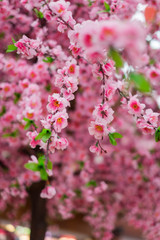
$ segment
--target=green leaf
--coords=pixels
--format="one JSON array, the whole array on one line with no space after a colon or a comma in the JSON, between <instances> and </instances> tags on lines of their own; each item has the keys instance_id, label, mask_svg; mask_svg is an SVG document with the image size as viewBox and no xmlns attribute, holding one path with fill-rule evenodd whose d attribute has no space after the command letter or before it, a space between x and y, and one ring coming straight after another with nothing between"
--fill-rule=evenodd
<instances>
[{"instance_id":1,"label":"green leaf","mask_svg":"<svg viewBox=\"0 0 160 240\"><path fill-rule=\"evenodd\" d=\"M51 84L47 84L45 87L46 91L50 92L51 90Z\"/></svg>"},{"instance_id":2,"label":"green leaf","mask_svg":"<svg viewBox=\"0 0 160 240\"><path fill-rule=\"evenodd\" d=\"M31 162L33 163L29 162L31 163L26 163L24 166L25 168L31 170L32 171L36 171L34 172L39 171L38 163L35 163Z\"/></svg>"},{"instance_id":3,"label":"green leaf","mask_svg":"<svg viewBox=\"0 0 160 240\"><path fill-rule=\"evenodd\" d=\"M93 2L90 0L88 0L88 6L92 6Z\"/></svg>"},{"instance_id":4,"label":"green leaf","mask_svg":"<svg viewBox=\"0 0 160 240\"><path fill-rule=\"evenodd\" d=\"M142 162L139 162L138 165L138 169L141 170L143 169L143 165Z\"/></svg>"},{"instance_id":5,"label":"green leaf","mask_svg":"<svg viewBox=\"0 0 160 240\"><path fill-rule=\"evenodd\" d=\"M4 106L2 106L2 109L0 113L0 117L2 117L6 112L6 107Z\"/></svg>"},{"instance_id":6,"label":"green leaf","mask_svg":"<svg viewBox=\"0 0 160 240\"><path fill-rule=\"evenodd\" d=\"M150 59L149 63L150 65L154 65L156 61L154 59Z\"/></svg>"},{"instance_id":7,"label":"green leaf","mask_svg":"<svg viewBox=\"0 0 160 240\"><path fill-rule=\"evenodd\" d=\"M10 133L3 134L2 137L6 138L7 137L17 137L18 135L18 130L16 130Z\"/></svg>"},{"instance_id":8,"label":"green leaf","mask_svg":"<svg viewBox=\"0 0 160 240\"><path fill-rule=\"evenodd\" d=\"M31 120L27 118L23 118L23 120L27 122L24 128L24 130L25 130L29 129L32 124L35 128L38 128L35 123L34 120Z\"/></svg>"},{"instance_id":9,"label":"green leaf","mask_svg":"<svg viewBox=\"0 0 160 240\"><path fill-rule=\"evenodd\" d=\"M106 13L106 10L101 10L97 12L97 14L102 13Z\"/></svg>"},{"instance_id":10,"label":"green leaf","mask_svg":"<svg viewBox=\"0 0 160 240\"><path fill-rule=\"evenodd\" d=\"M110 133L108 134L110 143L115 146L117 145L117 143L115 139L116 138L114 138L112 133Z\"/></svg>"},{"instance_id":11,"label":"green leaf","mask_svg":"<svg viewBox=\"0 0 160 240\"><path fill-rule=\"evenodd\" d=\"M145 176L142 177L142 178L144 182L149 182L149 178Z\"/></svg>"},{"instance_id":12,"label":"green leaf","mask_svg":"<svg viewBox=\"0 0 160 240\"><path fill-rule=\"evenodd\" d=\"M155 141L158 142L160 141L160 126L156 129L155 136Z\"/></svg>"},{"instance_id":13,"label":"green leaf","mask_svg":"<svg viewBox=\"0 0 160 240\"><path fill-rule=\"evenodd\" d=\"M63 194L61 198L62 202L63 201L69 197L65 194Z\"/></svg>"},{"instance_id":14,"label":"green leaf","mask_svg":"<svg viewBox=\"0 0 160 240\"><path fill-rule=\"evenodd\" d=\"M48 181L48 175L45 169L43 167L41 170L40 168L40 173L41 179L46 181L47 179Z\"/></svg>"},{"instance_id":15,"label":"green leaf","mask_svg":"<svg viewBox=\"0 0 160 240\"><path fill-rule=\"evenodd\" d=\"M139 153L138 155L137 153L133 158L133 160L138 160L140 157Z\"/></svg>"},{"instance_id":16,"label":"green leaf","mask_svg":"<svg viewBox=\"0 0 160 240\"><path fill-rule=\"evenodd\" d=\"M44 17L42 12L38 11L35 7L34 9L34 13L35 12L37 17L41 19Z\"/></svg>"},{"instance_id":17,"label":"green leaf","mask_svg":"<svg viewBox=\"0 0 160 240\"><path fill-rule=\"evenodd\" d=\"M148 82L143 74L135 73L137 72L133 72L131 73L130 73L129 77L131 81L135 84L135 86L137 89L138 90L141 92L149 92L151 91L151 87L149 82Z\"/></svg>"},{"instance_id":18,"label":"green leaf","mask_svg":"<svg viewBox=\"0 0 160 240\"><path fill-rule=\"evenodd\" d=\"M114 138L122 138L123 136L119 133L115 132L111 134L113 137Z\"/></svg>"},{"instance_id":19,"label":"green leaf","mask_svg":"<svg viewBox=\"0 0 160 240\"><path fill-rule=\"evenodd\" d=\"M79 164L81 171L84 167L84 163L85 162L81 161L76 162Z\"/></svg>"},{"instance_id":20,"label":"green leaf","mask_svg":"<svg viewBox=\"0 0 160 240\"><path fill-rule=\"evenodd\" d=\"M94 180L89 180L91 181L87 182L85 186L88 187L92 187L90 186L96 187L97 185L96 181Z\"/></svg>"},{"instance_id":21,"label":"green leaf","mask_svg":"<svg viewBox=\"0 0 160 240\"><path fill-rule=\"evenodd\" d=\"M47 167L50 171L51 170L53 169L53 165L51 161L48 161Z\"/></svg>"},{"instance_id":22,"label":"green leaf","mask_svg":"<svg viewBox=\"0 0 160 240\"><path fill-rule=\"evenodd\" d=\"M42 130L37 136L35 139L36 140L40 140L40 139L44 142L46 143L50 137L51 135L51 130L49 129L42 129Z\"/></svg>"},{"instance_id":23,"label":"green leaf","mask_svg":"<svg viewBox=\"0 0 160 240\"><path fill-rule=\"evenodd\" d=\"M38 165L41 167L45 167L44 163L45 165L45 155L42 155L38 157Z\"/></svg>"},{"instance_id":24,"label":"green leaf","mask_svg":"<svg viewBox=\"0 0 160 240\"><path fill-rule=\"evenodd\" d=\"M111 12L109 11L111 10L109 4L105 2L104 3L105 11L107 12Z\"/></svg>"},{"instance_id":25,"label":"green leaf","mask_svg":"<svg viewBox=\"0 0 160 240\"><path fill-rule=\"evenodd\" d=\"M114 60L115 64L115 65L117 69L123 67L123 60L121 56L118 51L117 52L114 48L110 48L108 55L108 56Z\"/></svg>"},{"instance_id":26,"label":"green leaf","mask_svg":"<svg viewBox=\"0 0 160 240\"><path fill-rule=\"evenodd\" d=\"M19 188L21 186L17 183L14 183L10 185L10 187Z\"/></svg>"},{"instance_id":27,"label":"green leaf","mask_svg":"<svg viewBox=\"0 0 160 240\"><path fill-rule=\"evenodd\" d=\"M29 121L31 120L27 118L23 118L23 120L27 122L28 121Z\"/></svg>"},{"instance_id":28,"label":"green leaf","mask_svg":"<svg viewBox=\"0 0 160 240\"><path fill-rule=\"evenodd\" d=\"M52 135L49 133L45 135L43 135L42 140L45 144L46 143L50 137Z\"/></svg>"},{"instance_id":29,"label":"green leaf","mask_svg":"<svg viewBox=\"0 0 160 240\"><path fill-rule=\"evenodd\" d=\"M44 61L42 62L51 63L55 60L51 57L46 57L47 58L42 60Z\"/></svg>"},{"instance_id":30,"label":"green leaf","mask_svg":"<svg viewBox=\"0 0 160 240\"><path fill-rule=\"evenodd\" d=\"M79 189L75 189L74 192L76 193L77 197L81 197L82 193L83 192Z\"/></svg>"},{"instance_id":31,"label":"green leaf","mask_svg":"<svg viewBox=\"0 0 160 240\"><path fill-rule=\"evenodd\" d=\"M14 102L15 104L20 100L21 96L21 94L17 92L14 93L15 97Z\"/></svg>"},{"instance_id":32,"label":"green leaf","mask_svg":"<svg viewBox=\"0 0 160 240\"><path fill-rule=\"evenodd\" d=\"M0 39L3 39L5 36L5 32L1 32L0 35Z\"/></svg>"},{"instance_id":33,"label":"green leaf","mask_svg":"<svg viewBox=\"0 0 160 240\"><path fill-rule=\"evenodd\" d=\"M28 121L25 126L24 129L25 130L29 129L32 124L30 121Z\"/></svg>"},{"instance_id":34,"label":"green leaf","mask_svg":"<svg viewBox=\"0 0 160 240\"><path fill-rule=\"evenodd\" d=\"M13 19L14 17L14 15L11 15L7 17L7 21L9 19Z\"/></svg>"},{"instance_id":35,"label":"green leaf","mask_svg":"<svg viewBox=\"0 0 160 240\"><path fill-rule=\"evenodd\" d=\"M12 42L15 43L16 43L15 39L13 38L12 37Z\"/></svg>"},{"instance_id":36,"label":"green leaf","mask_svg":"<svg viewBox=\"0 0 160 240\"><path fill-rule=\"evenodd\" d=\"M18 49L17 48L13 43L12 45L8 45L8 49L6 51L7 53L12 52Z\"/></svg>"}]
</instances>

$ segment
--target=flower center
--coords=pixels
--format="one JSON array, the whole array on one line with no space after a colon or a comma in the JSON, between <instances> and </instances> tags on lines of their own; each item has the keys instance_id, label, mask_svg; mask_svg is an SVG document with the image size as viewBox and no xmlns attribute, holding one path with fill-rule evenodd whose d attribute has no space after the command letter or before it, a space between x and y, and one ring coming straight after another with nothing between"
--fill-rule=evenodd
<instances>
[{"instance_id":1,"label":"flower center","mask_svg":"<svg viewBox=\"0 0 160 240\"><path fill-rule=\"evenodd\" d=\"M151 74L152 77L154 78L158 76L158 74L157 73L153 71Z\"/></svg>"},{"instance_id":2,"label":"flower center","mask_svg":"<svg viewBox=\"0 0 160 240\"><path fill-rule=\"evenodd\" d=\"M138 109L138 105L137 104L133 104L132 108L133 107L136 111Z\"/></svg>"},{"instance_id":3,"label":"flower center","mask_svg":"<svg viewBox=\"0 0 160 240\"><path fill-rule=\"evenodd\" d=\"M27 117L30 119L33 118L34 114L32 113L27 113Z\"/></svg>"},{"instance_id":4,"label":"flower center","mask_svg":"<svg viewBox=\"0 0 160 240\"><path fill-rule=\"evenodd\" d=\"M99 125L95 125L95 127L96 131L101 132L103 132L103 127Z\"/></svg>"},{"instance_id":5,"label":"flower center","mask_svg":"<svg viewBox=\"0 0 160 240\"><path fill-rule=\"evenodd\" d=\"M4 86L4 91L7 92L11 89L7 86L5 88Z\"/></svg>"},{"instance_id":6,"label":"flower center","mask_svg":"<svg viewBox=\"0 0 160 240\"><path fill-rule=\"evenodd\" d=\"M75 72L74 67L72 64L69 68L70 73L74 73Z\"/></svg>"},{"instance_id":7,"label":"flower center","mask_svg":"<svg viewBox=\"0 0 160 240\"><path fill-rule=\"evenodd\" d=\"M58 124L61 124L63 120L62 118L58 118L57 121Z\"/></svg>"},{"instance_id":8,"label":"flower center","mask_svg":"<svg viewBox=\"0 0 160 240\"><path fill-rule=\"evenodd\" d=\"M55 107L59 107L60 105L59 101L55 100L53 104L54 104Z\"/></svg>"},{"instance_id":9,"label":"flower center","mask_svg":"<svg viewBox=\"0 0 160 240\"><path fill-rule=\"evenodd\" d=\"M30 77L32 78L36 77L36 74L33 72L31 72Z\"/></svg>"}]
</instances>

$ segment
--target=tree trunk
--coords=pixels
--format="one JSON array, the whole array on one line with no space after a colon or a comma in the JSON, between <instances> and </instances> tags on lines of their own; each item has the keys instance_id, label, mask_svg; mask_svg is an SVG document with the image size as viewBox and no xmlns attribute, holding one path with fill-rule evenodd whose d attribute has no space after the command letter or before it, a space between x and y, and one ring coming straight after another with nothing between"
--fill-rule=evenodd
<instances>
[{"instance_id":1,"label":"tree trunk","mask_svg":"<svg viewBox=\"0 0 160 240\"><path fill-rule=\"evenodd\" d=\"M46 199L40 198L40 194L42 190L45 186L45 182L44 181L40 181L40 182L33 183L30 188L29 191L31 203L31 231L30 240L44 240L46 231L47 230L46 217Z\"/></svg>"}]
</instances>

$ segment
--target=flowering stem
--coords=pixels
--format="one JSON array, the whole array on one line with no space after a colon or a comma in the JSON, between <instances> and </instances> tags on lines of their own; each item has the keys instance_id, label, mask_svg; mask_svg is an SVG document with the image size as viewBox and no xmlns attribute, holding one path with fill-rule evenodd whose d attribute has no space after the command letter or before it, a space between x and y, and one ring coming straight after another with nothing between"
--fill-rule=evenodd
<instances>
[{"instance_id":1,"label":"flowering stem","mask_svg":"<svg viewBox=\"0 0 160 240\"><path fill-rule=\"evenodd\" d=\"M105 153L107 153L106 149L105 151L104 149L101 145L99 139L97 142L97 145L99 145L102 152L103 151Z\"/></svg>"},{"instance_id":2,"label":"flowering stem","mask_svg":"<svg viewBox=\"0 0 160 240\"><path fill-rule=\"evenodd\" d=\"M53 12L51 8L49 6L46 0L44 0L45 4L51 12L52 14L52 16L57 16L59 20L61 20L66 26L72 30L74 29L66 22L66 21L61 18L63 17L58 16L54 13Z\"/></svg>"},{"instance_id":3,"label":"flowering stem","mask_svg":"<svg viewBox=\"0 0 160 240\"><path fill-rule=\"evenodd\" d=\"M117 89L117 90L121 97L123 97L128 101L129 101L129 97L128 97L119 89Z\"/></svg>"},{"instance_id":4,"label":"flowering stem","mask_svg":"<svg viewBox=\"0 0 160 240\"><path fill-rule=\"evenodd\" d=\"M45 167L47 168L47 167L49 160L49 146L51 141L51 137L52 137L51 135L47 142L46 152L45 156L46 155ZM53 124L51 124L51 133L53 129Z\"/></svg>"},{"instance_id":5,"label":"flowering stem","mask_svg":"<svg viewBox=\"0 0 160 240\"><path fill-rule=\"evenodd\" d=\"M116 90L119 92L120 96L125 98L127 101L128 102L130 100L129 97L128 97L119 89ZM156 131L157 128L153 126L153 124L149 121L146 122L151 125L154 129ZM144 116L145 115L141 114L141 117L144 118ZM137 116L137 120L139 118L141 118ZM134 116L134 115L133 114L133 116Z\"/></svg>"},{"instance_id":6,"label":"flowering stem","mask_svg":"<svg viewBox=\"0 0 160 240\"><path fill-rule=\"evenodd\" d=\"M105 100L105 76L101 63L100 66L100 73L101 71L103 76L102 81L102 88L103 86L102 95L102 104L104 104Z\"/></svg>"}]
</instances>

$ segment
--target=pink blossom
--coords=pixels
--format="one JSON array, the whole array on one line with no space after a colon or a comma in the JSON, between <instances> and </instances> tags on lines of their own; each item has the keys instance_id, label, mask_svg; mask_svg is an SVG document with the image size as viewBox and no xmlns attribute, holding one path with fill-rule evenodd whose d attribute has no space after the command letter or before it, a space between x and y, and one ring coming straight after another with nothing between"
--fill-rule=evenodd
<instances>
[{"instance_id":1,"label":"pink blossom","mask_svg":"<svg viewBox=\"0 0 160 240\"><path fill-rule=\"evenodd\" d=\"M54 122L53 125L54 128L56 132L62 132L60 131L68 125L67 121L68 117L68 115L64 109L62 112L58 112L54 115L53 116L52 121Z\"/></svg>"},{"instance_id":2,"label":"pink blossom","mask_svg":"<svg viewBox=\"0 0 160 240\"><path fill-rule=\"evenodd\" d=\"M72 90L73 89L69 88L68 89L62 88L61 93L63 94L64 98L68 100L69 101L73 100L75 97L73 93L72 94Z\"/></svg>"},{"instance_id":3,"label":"pink blossom","mask_svg":"<svg viewBox=\"0 0 160 240\"><path fill-rule=\"evenodd\" d=\"M64 98L62 97L60 97L60 95L56 93L52 94L54 95L48 97L48 100L49 102L47 106L48 111L52 113L52 114L58 110L62 111L64 109L68 106L70 106L69 102Z\"/></svg>"},{"instance_id":4,"label":"pink blossom","mask_svg":"<svg viewBox=\"0 0 160 240\"><path fill-rule=\"evenodd\" d=\"M68 91L68 89L71 89L74 94L75 90L76 92L78 88L78 79L74 77L64 77L64 83Z\"/></svg>"},{"instance_id":5,"label":"pink blossom","mask_svg":"<svg viewBox=\"0 0 160 240\"><path fill-rule=\"evenodd\" d=\"M112 123L113 117L114 110L113 112L112 108L109 107L107 103L103 104L99 104L98 106L96 106L94 111L93 112L93 116L96 120L98 118L102 118L104 119L106 124L109 124L111 121Z\"/></svg>"},{"instance_id":6,"label":"pink blossom","mask_svg":"<svg viewBox=\"0 0 160 240\"><path fill-rule=\"evenodd\" d=\"M31 160L27 162L31 162L38 163L37 157L33 155L31 155Z\"/></svg>"},{"instance_id":7,"label":"pink blossom","mask_svg":"<svg viewBox=\"0 0 160 240\"><path fill-rule=\"evenodd\" d=\"M34 109L30 108L31 107L26 107L25 111L24 112L25 117L29 119L34 119L35 117Z\"/></svg>"},{"instance_id":8,"label":"pink blossom","mask_svg":"<svg viewBox=\"0 0 160 240\"><path fill-rule=\"evenodd\" d=\"M73 45L70 45L69 49L71 50L74 57L77 57L80 53L81 49Z\"/></svg>"},{"instance_id":9,"label":"pink blossom","mask_svg":"<svg viewBox=\"0 0 160 240\"><path fill-rule=\"evenodd\" d=\"M102 180L102 183L101 181L99 186L95 188L95 191L94 189L95 194L101 194L101 193L106 191L108 189L108 185L104 182Z\"/></svg>"},{"instance_id":10,"label":"pink blossom","mask_svg":"<svg viewBox=\"0 0 160 240\"><path fill-rule=\"evenodd\" d=\"M50 121L48 119L46 120L41 120L41 123L44 128L49 129L50 129L51 125Z\"/></svg>"},{"instance_id":11,"label":"pink blossom","mask_svg":"<svg viewBox=\"0 0 160 240\"><path fill-rule=\"evenodd\" d=\"M61 138L57 136L53 137L55 138L52 138L51 144L49 146L50 151L53 153L55 152L55 149L62 150L66 149L68 145L68 140L65 138Z\"/></svg>"},{"instance_id":12,"label":"pink blossom","mask_svg":"<svg viewBox=\"0 0 160 240\"><path fill-rule=\"evenodd\" d=\"M57 138L55 142L55 145L56 149L61 150L63 150L67 148L69 144L67 139L65 138Z\"/></svg>"},{"instance_id":13,"label":"pink blossom","mask_svg":"<svg viewBox=\"0 0 160 240\"><path fill-rule=\"evenodd\" d=\"M145 112L144 119L147 121L145 122L149 122L155 127L157 127L158 121L158 119L159 113L153 112L153 110L151 109L147 109Z\"/></svg>"},{"instance_id":14,"label":"pink blossom","mask_svg":"<svg viewBox=\"0 0 160 240\"><path fill-rule=\"evenodd\" d=\"M49 143L49 149L51 153L54 153L55 151L56 150L54 141L51 141L50 145Z\"/></svg>"},{"instance_id":15,"label":"pink blossom","mask_svg":"<svg viewBox=\"0 0 160 240\"><path fill-rule=\"evenodd\" d=\"M113 98L113 94L114 95L117 88L116 84L112 83L107 83L105 87L105 96L109 101Z\"/></svg>"},{"instance_id":16,"label":"pink blossom","mask_svg":"<svg viewBox=\"0 0 160 240\"><path fill-rule=\"evenodd\" d=\"M49 6L54 13L58 15L63 15L66 10L67 10L69 5L70 5L70 3L63 0L60 0L56 2L51 2L49 5Z\"/></svg>"},{"instance_id":17,"label":"pink blossom","mask_svg":"<svg viewBox=\"0 0 160 240\"><path fill-rule=\"evenodd\" d=\"M105 120L101 119L102 120L98 119L95 121L91 121L90 124L89 129L88 127L89 133L90 135L94 135L95 138L99 140L103 138L102 137L107 135L109 132L106 126L106 124Z\"/></svg>"},{"instance_id":18,"label":"pink blossom","mask_svg":"<svg viewBox=\"0 0 160 240\"><path fill-rule=\"evenodd\" d=\"M90 146L89 150L91 151L89 152L96 153L98 155L102 154L101 153L101 149L97 146L95 145L91 145L93 146Z\"/></svg>"},{"instance_id":19,"label":"pink blossom","mask_svg":"<svg viewBox=\"0 0 160 240\"><path fill-rule=\"evenodd\" d=\"M150 135L154 134L155 131L153 125L149 124L142 119L138 119L137 122L138 129L139 128L142 130L143 134L147 134L145 135L150 134L152 134Z\"/></svg>"},{"instance_id":20,"label":"pink blossom","mask_svg":"<svg viewBox=\"0 0 160 240\"><path fill-rule=\"evenodd\" d=\"M53 198L56 194L56 192L55 188L51 186L46 186L48 187L45 187L42 191L40 195L41 198L45 198L49 199Z\"/></svg>"},{"instance_id":21,"label":"pink blossom","mask_svg":"<svg viewBox=\"0 0 160 240\"><path fill-rule=\"evenodd\" d=\"M35 40L31 39L24 35L21 39L14 44L18 49L17 48L17 53L19 54L23 54L25 57L29 59L32 58L37 55L37 52L40 51L40 47L41 43L39 40Z\"/></svg>"},{"instance_id":22,"label":"pink blossom","mask_svg":"<svg viewBox=\"0 0 160 240\"><path fill-rule=\"evenodd\" d=\"M51 21L53 16L52 17L52 12L49 10L47 9L43 10L42 8L42 10L44 17L47 21Z\"/></svg>"},{"instance_id":23,"label":"pink blossom","mask_svg":"<svg viewBox=\"0 0 160 240\"><path fill-rule=\"evenodd\" d=\"M26 134L28 137L30 141L30 145L33 149L34 148L39 144L40 144L41 140L35 140L36 136L38 135L37 131L33 131L35 132L27 132L27 134Z\"/></svg>"},{"instance_id":24,"label":"pink blossom","mask_svg":"<svg viewBox=\"0 0 160 240\"><path fill-rule=\"evenodd\" d=\"M20 83L19 83L22 88L24 89L28 87L29 85L29 80L27 79L22 80L24 81L20 81Z\"/></svg>"},{"instance_id":25,"label":"pink blossom","mask_svg":"<svg viewBox=\"0 0 160 240\"><path fill-rule=\"evenodd\" d=\"M153 84L159 83L158 82L160 79L160 69L154 68L156 67L150 67L152 68L148 69L147 73L148 77L151 81L151 84L153 81Z\"/></svg>"},{"instance_id":26,"label":"pink blossom","mask_svg":"<svg viewBox=\"0 0 160 240\"><path fill-rule=\"evenodd\" d=\"M103 65L103 69L105 74L108 76L112 75L113 70L115 70L114 64L115 66L115 64L113 60L109 60L106 64Z\"/></svg>"},{"instance_id":27,"label":"pink blossom","mask_svg":"<svg viewBox=\"0 0 160 240\"><path fill-rule=\"evenodd\" d=\"M11 85L13 84L7 83L1 83L0 86L1 91L2 90L1 94L5 97L8 97L12 95L14 90L13 86Z\"/></svg>"},{"instance_id":28,"label":"pink blossom","mask_svg":"<svg viewBox=\"0 0 160 240\"><path fill-rule=\"evenodd\" d=\"M77 64L76 61L72 60L72 61L67 63L67 67L68 73L70 76L74 76L77 77L79 73L79 67L75 64Z\"/></svg>"},{"instance_id":29,"label":"pink blossom","mask_svg":"<svg viewBox=\"0 0 160 240\"><path fill-rule=\"evenodd\" d=\"M138 116L142 114L143 112L144 107L145 109L145 104L140 104L140 103L136 96L132 96L129 101L128 104L128 110L129 110L128 112L132 114L138 115Z\"/></svg>"}]
</instances>

